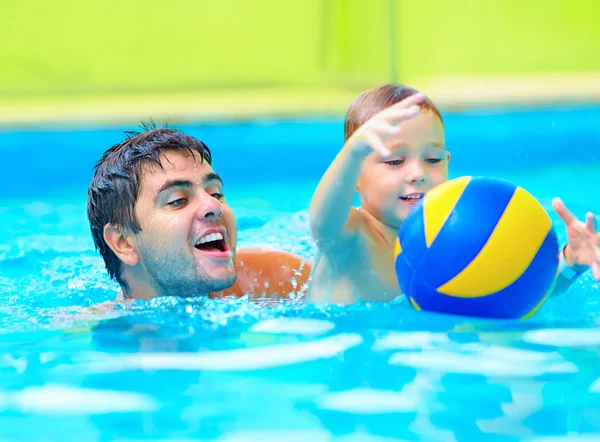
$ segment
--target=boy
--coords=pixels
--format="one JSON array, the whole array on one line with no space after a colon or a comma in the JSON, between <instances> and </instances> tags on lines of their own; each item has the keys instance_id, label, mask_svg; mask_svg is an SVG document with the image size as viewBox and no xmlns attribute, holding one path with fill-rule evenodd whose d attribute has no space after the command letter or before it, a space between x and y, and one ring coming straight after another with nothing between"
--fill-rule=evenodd
<instances>
[{"instance_id":1,"label":"boy","mask_svg":"<svg viewBox=\"0 0 600 442\"><path fill-rule=\"evenodd\" d=\"M347 304L359 301L389 301L401 295L394 268L393 249L397 233L412 207L431 189L447 180L450 155L445 146L444 124L440 113L432 101L414 89L401 85L389 84L363 92L353 101L346 115L345 128L345 144L321 180L312 200L310 210L312 234L320 253L315 265L308 297L311 301ZM554 199L553 206L567 226L568 245L561 252L560 274L554 292L564 291L580 273L591 267L596 280L600 280L600 234L596 231L594 214L588 213L586 223L579 222L566 208L560 199ZM361 204L359 208L352 207L355 190L359 195Z\"/></svg>"}]
</instances>

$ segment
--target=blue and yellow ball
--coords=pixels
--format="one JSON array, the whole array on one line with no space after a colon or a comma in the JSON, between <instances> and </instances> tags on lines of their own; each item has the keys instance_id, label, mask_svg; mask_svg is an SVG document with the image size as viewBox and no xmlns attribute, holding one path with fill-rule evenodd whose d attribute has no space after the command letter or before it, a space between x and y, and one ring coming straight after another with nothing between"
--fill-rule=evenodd
<instances>
[{"instance_id":1,"label":"blue and yellow ball","mask_svg":"<svg viewBox=\"0 0 600 442\"><path fill-rule=\"evenodd\" d=\"M400 287L415 308L441 313L490 318L526 318L532 316L543 303L554 286L558 264L558 241L549 215L534 197L522 188L505 181L491 178L460 177L433 188L411 211L399 232L395 249L395 266Z\"/></svg>"}]
</instances>

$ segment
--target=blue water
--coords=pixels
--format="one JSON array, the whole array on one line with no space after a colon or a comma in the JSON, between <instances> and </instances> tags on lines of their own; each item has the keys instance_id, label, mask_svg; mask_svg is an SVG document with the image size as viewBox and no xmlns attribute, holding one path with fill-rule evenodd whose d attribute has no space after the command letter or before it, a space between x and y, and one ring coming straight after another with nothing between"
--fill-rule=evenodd
<instances>
[{"instance_id":1,"label":"blue water","mask_svg":"<svg viewBox=\"0 0 600 442\"><path fill-rule=\"evenodd\" d=\"M549 300L535 317L527 321L488 321L415 312L401 300L385 304L363 304L347 307L305 305L301 299L285 303L263 304L243 299L226 302L203 300L192 302L164 299L94 314L85 308L115 297L117 287L106 277L101 260L93 248L85 216L85 192L94 163L103 150L122 139L120 131L131 127L0 129L0 393L0 440L77 440L364 441L509 441L600 440L600 291L588 272L563 296ZM215 169L224 177L226 194L239 220L241 246L263 245L292 251L313 258L306 209L318 180L339 149L342 136L342 119L316 119L177 125L213 148ZM576 107L559 109L466 111L446 115L447 141L452 154L451 176L474 174L506 178L530 190L550 212L562 244L565 239L564 228L550 207L551 198L559 195L580 218L589 210L600 212L600 107Z\"/></svg>"}]
</instances>

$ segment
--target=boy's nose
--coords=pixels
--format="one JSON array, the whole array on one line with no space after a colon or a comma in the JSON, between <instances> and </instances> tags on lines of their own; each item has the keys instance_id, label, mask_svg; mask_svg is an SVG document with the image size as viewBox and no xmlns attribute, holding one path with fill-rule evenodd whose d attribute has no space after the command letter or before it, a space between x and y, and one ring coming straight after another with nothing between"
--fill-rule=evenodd
<instances>
[{"instance_id":1,"label":"boy's nose","mask_svg":"<svg viewBox=\"0 0 600 442\"><path fill-rule=\"evenodd\" d=\"M414 161L410 166L407 176L407 181L411 183L421 183L425 181L425 175L424 171L418 161Z\"/></svg>"}]
</instances>

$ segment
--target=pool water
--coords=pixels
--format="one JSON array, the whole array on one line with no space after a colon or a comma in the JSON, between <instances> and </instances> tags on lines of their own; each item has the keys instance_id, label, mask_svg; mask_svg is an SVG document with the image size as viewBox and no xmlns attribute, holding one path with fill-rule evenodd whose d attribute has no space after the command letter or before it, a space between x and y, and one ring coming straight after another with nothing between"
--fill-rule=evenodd
<instances>
[{"instance_id":1,"label":"pool water","mask_svg":"<svg viewBox=\"0 0 600 442\"><path fill-rule=\"evenodd\" d=\"M121 140L120 128L74 128L0 131L0 326L0 440L71 440L370 441L507 441L600 440L600 289L588 272L564 295L549 300L535 317L526 321L488 321L413 311L404 301L343 307L305 305L301 299L269 304L242 299L228 301L160 299L96 314L84 308L114 298L118 287L106 276L100 256L94 251L85 214L85 193L94 163L104 149ZM215 170L224 177L226 195L238 218L241 246L257 245L285 249L312 259L315 251L309 235L307 208L319 178L341 145L342 119L281 120L178 125L206 142L213 149ZM452 177L471 174L506 178L532 192L550 212L562 245L565 231L549 202L559 195L579 218L588 210L600 212L600 107L575 107L526 110L509 109L453 113L445 116Z\"/></svg>"}]
</instances>

